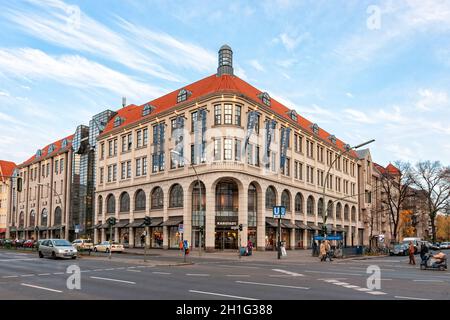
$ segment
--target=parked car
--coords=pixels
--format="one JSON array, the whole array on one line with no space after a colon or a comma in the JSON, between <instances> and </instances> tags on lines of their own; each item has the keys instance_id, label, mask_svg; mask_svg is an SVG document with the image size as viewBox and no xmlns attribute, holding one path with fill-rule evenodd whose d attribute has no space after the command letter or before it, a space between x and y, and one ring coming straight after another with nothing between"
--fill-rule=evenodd
<instances>
[{"instance_id":1,"label":"parked car","mask_svg":"<svg viewBox=\"0 0 450 320\"><path fill-rule=\"evenodd\" d=\"M389 249L389 255L393 256L394 255L401 255L405 256L408 255L408 250L409 250L408 246L402 243L403 244L395 244L390 248Z\"/></svg>"},{"instance_id":2,"label":"parked car","mask_svg":"<svg viewBox=\"0 0 450 320\"><path fill-rule=\"evenodd\" d=\"M110 245L109 241L104 241L94 246L93 250L95 251L93 252L104 252L109 253L111 249L111 252L122 252L124 251L124 247L123 245L116 242L114 242L111 244Z\"/></svg>"},{"instance_id":3,"label":"parked car","mask_svg":"<svg viewBox=\"0 0 450 320\"><path fill-rule=\"evenodd\" d=\"M23 245L25 241L24 239L15 239L17 240L13 240L12 245L16 247L23 247Z\"/></svg>"},{"instance_id":4,"label":"parked car","mask_svg":"<svg viewBox=\"0 0 450 320\"><path fill-rule=\"evenodd\" d=\"M77 250L92 250L94 246L92 240L90 239L77 239L73 241L72 244Z\"/></svg>"},{"instance_id":5,"label":"parked car","mask_svg":"<svg viewBox=\"0 0 450 320\"><path fill-rule=\"evenodd\" d=\"M414 254L418 254L420 250L420 245L422 241L421 238L416 237L412 237L408 238L408 237L403 239L402 244L404 244L408 246L409 248L409 243L412 242L414 246L415 250Z\"/></svg>"},{"instance_id":6,"label":"parked car","mask_svg":"<svg viewBox=\"0 0 450 320\"><path fill-rule=\"evenodd\" d=\"M33 248L35 247L35 243L37 243L33 240L27 240L23 243L23 247L26 248Z\"/></svg>"},{"instance_id":7,"label":"parked car","mask_svg":"<svg viewBox=\"0 0 450 320\"><path fill-rule=\"evenodd\" d=\"M442 242L440 245L440 249L450 249L450 242Z\"/></svg>"},{"instance_id":8,"label":"parked car","mask_svg":"<svg viewBox=\"0 0 450 320\"><path fill-rule=\"evenodd\" d=\"M431 249L434 250L440 250L440 244L438 243L433 243L435 244L431 244Z\"/></svg>"},{"instance_id":9,"label":"parked car","mask_svg":"<svg viewBox=\"0 0 450 320\"><path fill-rule=\"evenodd\" d=\"M40 258L46 257L51 257L55 259L59 257L60 258L69 258L76 259L77 255L77 249L73 247L69 241L61 239L46 239L41 242L39 246L38 253Z\"/></svg>"}]
</instances>

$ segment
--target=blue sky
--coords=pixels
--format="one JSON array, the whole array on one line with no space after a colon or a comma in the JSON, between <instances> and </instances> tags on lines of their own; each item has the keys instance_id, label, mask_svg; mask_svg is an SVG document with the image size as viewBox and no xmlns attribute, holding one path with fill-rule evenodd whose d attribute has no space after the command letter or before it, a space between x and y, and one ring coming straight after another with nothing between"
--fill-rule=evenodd
<instances>
[{"instance_id":1,"label":"blue sky","mask_svg":"<svg viewBox=\"0 0 450 320\"><path fill-rule=\"evenodd\" d=\"M383 165L396 160L416 161L428 159L450 164L450 1L427 0L395 1L302 1L298 0L248 1L177 1L99 0L95 1L24 0L0 2L0 158L20 163L35 153L37 149L73 132L79 123L87 124L92 115L107 108L120 109L122 95L126 96L128 103L140 104L216 72L218 47L227 42L233 49L236 74L320 126L352 145L374 138L376 142L370 146L373 160Z\"/></svg>"}]
</instances>

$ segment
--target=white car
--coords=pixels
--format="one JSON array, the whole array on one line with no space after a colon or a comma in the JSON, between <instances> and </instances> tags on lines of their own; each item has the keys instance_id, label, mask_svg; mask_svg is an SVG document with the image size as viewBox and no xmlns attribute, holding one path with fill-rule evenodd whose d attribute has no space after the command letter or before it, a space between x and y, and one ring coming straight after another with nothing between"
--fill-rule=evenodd
<instances>
[{"instance_id":1,"label":"white car","mask_svg":"<svg viewBox=\"0 0 450 320\"><path fill-rule=\"evenodd\" d=\"M96 252L104 252L109 253L110 251L113 252L122 252L124 251L124 247L123 245L116 242L113 242L111 245L109 241L104 241L94 246L93 251Z\"/></svg>"},{"instance_id":2,"label":"white car","mask_svg":"<svg viewBox=\"0 0 450 320\"><path fill-rule=\"evenodd\" d=\"M93 246L93 244L91 240L89 239L77 239L73 241L72 244L76 249L81 250L92 250Z\"/></svg>"},{"instance_id":3,"label":"white car","mask_svg":"<svg viewBox=\"0 0 450 320\"><path fill-rule=\"evenodd\" d=\"M450 249L450 242L442 242L440 245L440 249Z\"/></svg>"}]
</instances>

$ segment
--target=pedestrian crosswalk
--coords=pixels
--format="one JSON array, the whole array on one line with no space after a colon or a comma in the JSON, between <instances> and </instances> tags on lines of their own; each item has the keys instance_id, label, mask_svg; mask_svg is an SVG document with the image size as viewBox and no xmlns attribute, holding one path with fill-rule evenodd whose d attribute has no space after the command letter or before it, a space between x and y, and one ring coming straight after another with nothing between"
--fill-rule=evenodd
<instances>
[{"instance_id":1,"label":"pedestrian crosswalk","mask_svg":"<svg viewBox=\"0 0 450 320\"><path fill-rule=\"evenodd\" d=\"M386 293L381 291L362 287L345 282L341 280L335 279L320 279L323 281L334 285L341 286L345 288L351 289L373 295L386 295Z\"/></svg>"}]
</instances>

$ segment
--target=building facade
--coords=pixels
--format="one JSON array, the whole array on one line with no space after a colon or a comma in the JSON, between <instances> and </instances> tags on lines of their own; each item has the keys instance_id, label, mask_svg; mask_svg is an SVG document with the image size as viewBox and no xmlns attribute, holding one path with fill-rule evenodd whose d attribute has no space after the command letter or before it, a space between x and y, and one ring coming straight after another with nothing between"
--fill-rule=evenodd
<instances>
[{"instance_id":1,"label":"building facade","mask_svg":"<svg viewBox=\"0 0 450 320\"><path fill-rule=\"evenodd\" d=\"M8 212L13 209L10 207L12 194L11 192L13 180L12 178L14 171L16 167L16 164L10 161L0 160L0 238L5 238L7 235L7 220Z\"/></svg>"},{"instance_id":2,"label":"building facade","mask_svg":"<svg viewBox=\"0 0 450 320\"><path fill-rule=\"evenodd\" d=\"M143 246L142 239L153 248L178 248L180 240L188 240L193 249L204 247L208 250L234 249L250 240L260 250L271 250L275 248L277 233L277 221L273 219L272 207L276 205L286 206L287 212L282 222L281 239L289 249L311 247L313 235L319 233L325 220L321 213L325 202L327 221L334 233L342 234L347 245L363 244L365 238L358 194L361 162L358 155L346 144L277 101L233 74L232 51L227 45L219 50L219 63L217 73L142 105L129 105L117 111L97 139L95 224L94 241L113 239L131 247ZM111 215L117 219L117 223L112 229L106 221ZM152 218L152 225L146 228L142 222L146 215ZM325 175L332 164L329 177ZM241 223L243 231L237 230Z\"/></svg>"}]
</instances>

